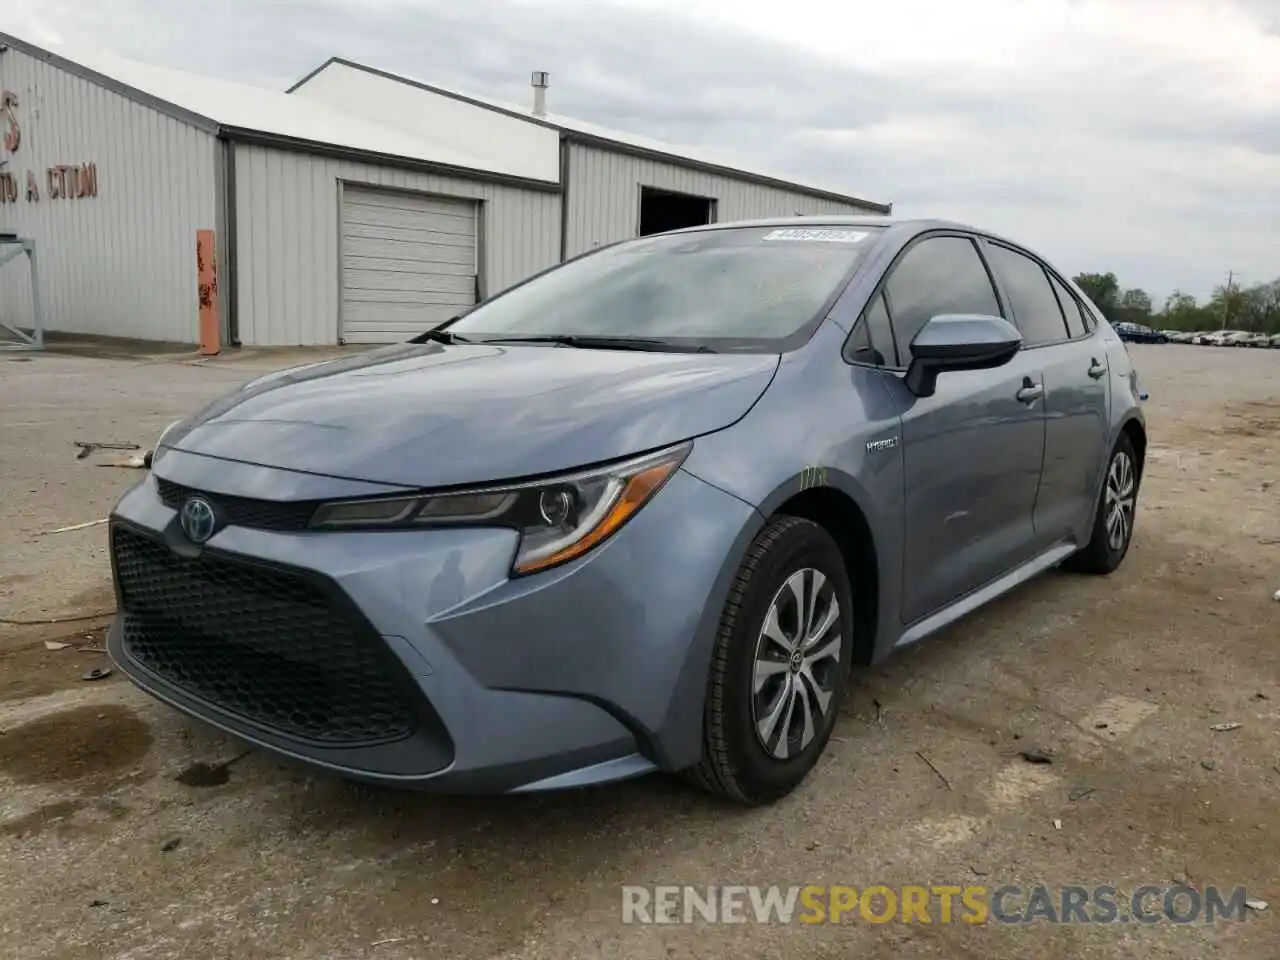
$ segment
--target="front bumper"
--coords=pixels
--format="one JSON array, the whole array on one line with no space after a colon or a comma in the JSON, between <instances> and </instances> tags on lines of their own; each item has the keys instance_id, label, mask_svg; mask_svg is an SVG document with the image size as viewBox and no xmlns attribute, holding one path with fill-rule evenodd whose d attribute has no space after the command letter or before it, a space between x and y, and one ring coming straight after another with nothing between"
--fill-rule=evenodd
<instances>
[{"instance_id":1,"label":"front bumper","mask_svg":"<svg viewBox=\"0 0 1280 960\"><path fill-rule=\"evenodd\" d=\"M181 536L175 510L160 500L154 475L126 494L111 516L112 561L120 610L107 638L110 657L137 685L162 700L260 747L358 779L445 791L478 792L545 789L597 783L695 763L700 749L702 700L712 640L731 574L759 518L749 506L682 471L612 539L577 562L533 576L507 579L517 535L504 529L338 532L225 527L200 549ZM271 489L271 470L170 452L159 465L173 480L220 497Z\"/></svg>"}]
</instances>

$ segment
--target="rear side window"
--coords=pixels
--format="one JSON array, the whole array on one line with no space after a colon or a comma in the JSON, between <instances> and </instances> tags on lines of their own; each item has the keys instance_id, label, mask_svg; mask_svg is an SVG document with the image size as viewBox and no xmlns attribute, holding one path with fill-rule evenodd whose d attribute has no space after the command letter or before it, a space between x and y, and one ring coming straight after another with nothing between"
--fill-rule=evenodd
<instances>
[{"instance_id":1,"label":"rear side window","mask_svg":"<svg viewBox=\"0 0 1280 960\"><path fill-rule=\"evenodd\" d=\"M1065 316L1069 336L1074 339L1084 336L1089 330L1078 302L1070 293L1063 284L1050 274L1050 281L1057 296Z\"/></svg>"},{"instance_id":2,"label":"rear side window","mask_svg":"<svg viewBox=\"0 0 1280 960\"><path fill-rule=\"evenodd\" d=\"M942 314L977 314L1001 316L999 302L989 276L973 242L968 238L944 236L925 239L911 248L893 269L885 287L888 309L897 349L899 365L906 366L911 362L910 341L932 317Z\"/></svg>"},{"instance_id":3,"label":"rear side window","mask_svg":"<svg viewBox=\"0 0 1280 960\"><path fill-rule=\"evenodd\" d=\"M991 244L989 248L989 260L1003 281L1015 322L1022 333L1024 345L1030 347L1064 340L1068 333L1062 310L1044 269L1038 262L1003 246Z\"/></svg>"}]
</instances>

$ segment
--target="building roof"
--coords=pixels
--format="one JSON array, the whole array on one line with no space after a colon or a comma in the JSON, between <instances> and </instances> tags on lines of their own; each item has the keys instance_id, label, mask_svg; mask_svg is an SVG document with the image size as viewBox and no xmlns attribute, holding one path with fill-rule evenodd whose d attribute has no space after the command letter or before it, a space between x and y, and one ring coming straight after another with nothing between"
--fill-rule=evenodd
<instances>
[{"instance_id":1,"label":"building roof","mask_svg":"<svg viewBox=\"0 0 1280 960\"><path fill-rule=\"evenodd\" d=\"M289 94L298 91L324 72L336 66L345 67L508 116L556 129L567 139L686 166L794 192L858 206L864 209L889 215L893 204L865 200L827 187L802 183L780 175L760 172L740 158L705 148L672 144L555 113L537 116L515 104L433 85L409 76L386 71L340 57L333 57L289 87Z\"/></svg>"},{"instance_id":2,"label":"building roof","mask_svg":"<svg viewBox=\"0 0 1280 960\"><path fill-rule=\"evenodd\" d=\"M506 181L526 187L555 190L563 187L536 145L525 138L520 150L503 149L512 138L471 137L465 148L452 133L437 137L429 127L387 123L314 97L292 95L330 67L339 66L489 111L493 115L519 120L523 129L550 128L565 139L671 163L887 214L893 205L870 201L835 190L756 170L739 158L705 148L677 145L553 113L538 117L516 105L447 89L340 58L332 58L285 91L239 83L123 58L105 51L53 43L41 46L0 31L0 43L219 136L289 149L301 149L426 169L443 174Z\"/></svg>"},{"instance_id":3,"label":"building roof","mask_svg":"<svg viewBox=\"0 0 1280 960\"><path fill-rule=\"evenodd\" d=\"M482 156L418 131L406 132L316 100L292 96L283 91L237 83L122 58L106 52L58 45L40 46L0 32L0 43L217 135L235 140L256 141L276 146L344 152L401 164L419 165L441 172L515 181L559 190L558 180L527 176L528 165L497 151Z\"/></svg>"}]
</instances>

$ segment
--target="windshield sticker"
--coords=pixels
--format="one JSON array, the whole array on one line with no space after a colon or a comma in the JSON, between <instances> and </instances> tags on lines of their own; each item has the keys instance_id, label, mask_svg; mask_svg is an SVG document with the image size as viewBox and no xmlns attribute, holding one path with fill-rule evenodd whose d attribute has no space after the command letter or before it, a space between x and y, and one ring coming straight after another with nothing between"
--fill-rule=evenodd
<instances>
[{"instance_id":1,"label":"windshield sticker","mask_svg":"<svg viewBox=\"0 0 1280 960\"><path fill-rule=\"evenodd\" d=\"M866 238L868 233L854 230L825 228L785 228L771 231L762 238L764 241L821 242L857 243Z\"/></svg>"}]
</instances>

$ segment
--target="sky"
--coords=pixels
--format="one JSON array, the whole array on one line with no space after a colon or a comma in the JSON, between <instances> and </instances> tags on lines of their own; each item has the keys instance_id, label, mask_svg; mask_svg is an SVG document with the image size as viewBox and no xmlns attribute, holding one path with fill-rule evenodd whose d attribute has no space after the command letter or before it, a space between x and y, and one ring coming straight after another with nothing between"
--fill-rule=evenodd
<instances>
[{"instance_id":1,"label":"sky","mask_svg":"<svg viewBox=\"0 0 1280 960\"><path fill-rule=\"evenodd\" d=\"M530 71L549 71L548 109L656 138L728 151L758 168L893 205L895 217L941 216L995 230L1032 247L1068 273L1114 271L1124 287L1143 286L1158 302L1174 288L1204 298L1232 272L1245 285L1280 278L1280 0L785 0L236 0L197 4L161 0L6 0L3 29L36 43L89 44L131 58L234 80L283 88L334 54L464 91L528 104Z\"/></svg>"}]
</instances>

